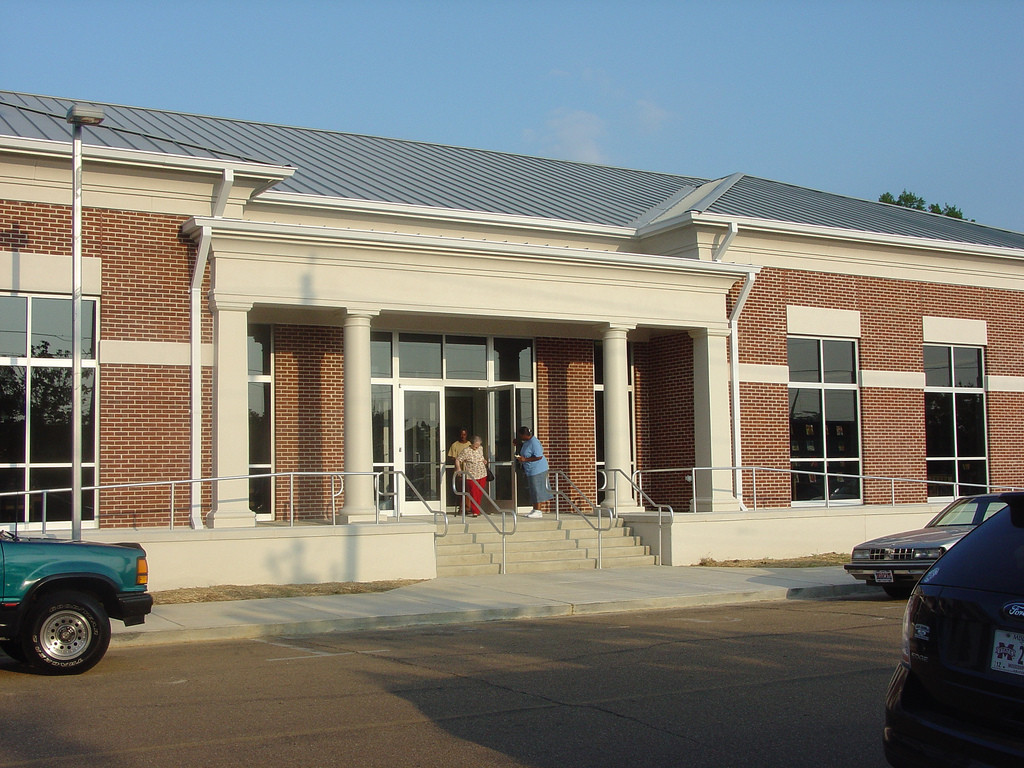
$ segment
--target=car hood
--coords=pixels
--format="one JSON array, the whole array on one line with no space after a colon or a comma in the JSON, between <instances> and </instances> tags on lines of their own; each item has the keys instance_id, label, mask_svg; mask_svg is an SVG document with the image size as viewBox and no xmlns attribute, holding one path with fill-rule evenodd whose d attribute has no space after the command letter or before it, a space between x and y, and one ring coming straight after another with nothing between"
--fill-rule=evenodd
<instances>
[{"instance_id":1,"label":"car hood","mask_svg":"<svg viewBox=\"0 0 1024 768\"><path fill-rule=\"evenodd\" d=\"M855 549L871 548L875 549L917 547L949 547L976 527L970 524L961 526L939 526L898 533L874 539L858 545Z\"/></svg>"}]
</instances>

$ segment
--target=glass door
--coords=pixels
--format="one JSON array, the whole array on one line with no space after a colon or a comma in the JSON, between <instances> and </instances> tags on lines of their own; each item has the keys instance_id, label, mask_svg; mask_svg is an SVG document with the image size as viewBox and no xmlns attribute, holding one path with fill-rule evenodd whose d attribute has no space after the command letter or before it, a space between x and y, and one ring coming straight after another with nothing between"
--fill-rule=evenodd
<instances>
[{"instance_id":1,"label":"glass door","mask_svg":"<svg viewBox=\"0 0 1024 768\"><path fill-rule=\"evenodd\" d=\"M517 491L517 478L522 474L517 471L515 456L516 421L515 412L516 401L514 385L489 388L488 394L488 415L490 443L488 447L491 468L496 478L488 490L501 508L516 509Z\"/></svg>"},{"instance_id":2,"label":"glass door","mask_svg":"<svg viewBox=\"0 0 1024 768\"><path fill-rule=\"evenodd\" d=\"M443 466L441 388L424 389L412 388L403 388L402 404L403 408L403 436L401 461L406 476L427 502L437 502L440 498L441 470ZM409 503L402 512L410 514L425 514L429 511L424 508L410 488L399 496Z\"/></svg>"}]
</instances>

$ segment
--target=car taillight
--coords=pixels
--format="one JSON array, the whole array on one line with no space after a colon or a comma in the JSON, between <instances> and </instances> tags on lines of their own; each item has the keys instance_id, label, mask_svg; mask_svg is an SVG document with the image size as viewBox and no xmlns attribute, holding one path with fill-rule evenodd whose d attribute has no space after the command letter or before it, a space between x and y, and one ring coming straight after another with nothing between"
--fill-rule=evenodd
<instances>
[{"instance_id":1,"label":"car taillight","mask_svg":"<svg viewBox=\"0 0 1024 768\"><path fill-rule=\"evenodd\" d=\"M136 584L144 586L148 584L148 563L146 557L142 555L142 557L137 558L137 567Z\"/></svg>"},{"instance_id":2,"label":"car taillight","mask_svg":"<svg viewBox=\"0 0 1024 768\"><path fill-rule=\"evenodd\" d=\"M914 617L916 613L920 599L915 593L909 599L905 611L903 621L902 644L902 660L904 664L909 666L911 658L911 644L915 639L917 632L915 626Z\"/></svg>"}]
</instances>

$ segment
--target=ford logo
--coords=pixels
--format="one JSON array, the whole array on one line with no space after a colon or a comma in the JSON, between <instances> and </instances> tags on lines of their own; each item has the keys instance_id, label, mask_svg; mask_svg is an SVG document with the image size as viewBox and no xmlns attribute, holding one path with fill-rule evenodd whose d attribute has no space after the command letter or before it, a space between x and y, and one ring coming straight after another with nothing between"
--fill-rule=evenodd
<instances>
[{"instance_id":1,"label":"ford logo","mask_svg":"<svg viewBox=\"0 0 1024 768\"><path fill-rule=\"evenodd\" d=\"M1009 618L1024 619L1024 602L1012 602L1004 605L1002 609L1003 615Z\"/></svg>"}]
</instances>

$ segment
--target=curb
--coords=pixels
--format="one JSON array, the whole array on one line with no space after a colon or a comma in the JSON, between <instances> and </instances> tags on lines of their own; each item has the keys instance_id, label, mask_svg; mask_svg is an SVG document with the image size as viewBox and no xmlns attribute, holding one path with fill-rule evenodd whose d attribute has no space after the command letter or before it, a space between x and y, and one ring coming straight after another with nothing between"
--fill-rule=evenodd
<instances>
[{"instance_id":1,"label":"curb","mask_svg":"<svg viewBox=\"0 0 1024 768\"><path fill-rule=\"evenodd\" d=\"M122 648L141 647L197 642L223 642L233 640L249 640L270 637L298 637L337 632L351 632L423 626L591 615L626 612L793 600L820 600L855 595L875 595L878 591L863 583L839 585L818 585L806 587L764 589L746 592L714 593L557 604L529 605L505 608L441 611L385 616L370 616L302 621L247 623L215 627L160 629L150 631L129 629L112 633L110 646Z\"/></svg>"}]
</instances>

